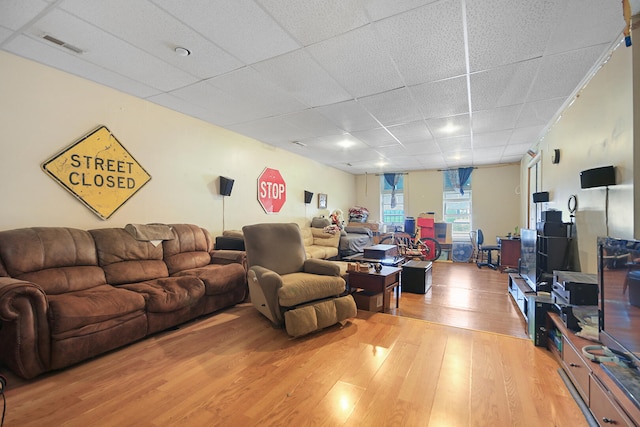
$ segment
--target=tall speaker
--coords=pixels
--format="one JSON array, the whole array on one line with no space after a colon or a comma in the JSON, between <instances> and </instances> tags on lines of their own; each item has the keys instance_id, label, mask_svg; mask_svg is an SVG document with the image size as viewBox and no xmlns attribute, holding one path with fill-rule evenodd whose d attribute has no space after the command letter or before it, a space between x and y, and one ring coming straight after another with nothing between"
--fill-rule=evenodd
<instances>
[{"instance_id":1,"label":"tall speaker","mask_svg":"<svg viewBox=\"0 0 640 427\"><path fill-rule=\"evenodd\" d=\"M616 184L614 166L607 166L587 170L580 172L581 189L584 189L596 187L608 186Z\"/></svg>"},{"instance_id":2,"label":"tall speaker","mask_svg":"<svg viewBox=\"0 0 640 427\"><path fill-rule=\"evenodd\" d=\"M305 204L310 204L312 200L313 194L313 192L310 192L306 190L304 192L304 200Z\"/></svg>"},{"instance_id":3,"label":"tall speaker","mask_svg":"<svg viewBox=\"0 0 640 427\"><path fill-rule=\"evenodd\" d=\"M234 180L226 177L220 176L220 194L224 196L230 196L233 188Z\"/></svg>"}]
</instances>

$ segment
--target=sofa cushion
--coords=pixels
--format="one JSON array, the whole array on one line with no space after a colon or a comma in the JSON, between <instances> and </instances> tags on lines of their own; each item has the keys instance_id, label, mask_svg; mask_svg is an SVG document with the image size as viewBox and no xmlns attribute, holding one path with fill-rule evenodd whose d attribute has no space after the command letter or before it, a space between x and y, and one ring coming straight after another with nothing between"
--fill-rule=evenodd
<instances>
[{"instance_id":1,"label":"sofa cushion","mask_svg":"<svg viewBox=\"0 0 640 427\"><path fill-rule=\"evenodd\" d=\"M230 292L239 287L243 287L246 281L246 272L244 267L238 263L230 263L232 264L207 265L207 266L179 272L174 275L174 277L187 276L194 276L201 280L205 286L205 294L211 296Z\"/></svg>"},{"instance_id":2,"label":"sofa cushion","mask_svg":"<svg viewBox=\"0 0 640 427\"><path fill-rule=\"evenodd\" d=\"M165 277L169 275L167 267L163 260L163 245L155 245L151 242L138 240L123 228L106 228L90 230L96 245L99 263L104 270L108 284L116 285L125 284Z\"/></svg>"},{"instance_id":3,"label":"sofa cushion","mask_svg":"<svg viewBox=\"0 0 640 427\"><path fill-rule=\"evenodd\" d=\"M175 238L174 239L163 242L164 256L164 260L171 276L180 271L201 267L210 264L211 259L210 253L213 249L213 243L210 234L204 229L196 225L188 224L171 224Z\"/></svg>"},{"instance_id":4,"label":"sofa cushion","mask_svg":"<svg viewBox=\"0 0 640 427\"><path fill-rule=\"evenodd\" d=\"M318 246L324 246L329 247L338 248L340 239L340 233L338 232L332 233L326 232L322 229L312 228L311 230L313 237L313 245Z\"/></svg>"},{"instance_id":5,"label":"sofa cushion","mask_svg":"<svg viewBox=\"0 0 640 427\"><path fill-rule=\"evenodd\" d=\"M139 294L107 285L103 285L89 289L66 293L58 295L49 295L49 319L53 335L62 334L73 330L77 336L92 333L113 326L112 321L122 321L119 319L127 319L134 315L138 315L144 312L145 304L144 298ZM77 332L82 329L82 333Z\"/></svg>"},{"instance_id":6,"label":"sofa cushion","mask_svg":"<svg viewBox=\"0 0 640 427\"><path fill-rule=\"evenodd\" d=\"M13 278L32 282L38 284L47 294L51 295L91 288L106 283L103 271L99 268L95 244L91 234L86 231L71 228L55 227L34 227L4 231L0 232L0 257L6 273Z\"/></svg>"},{"instance_id":7,"label":"sofa cushion","mask_svg":"<svg viewBox=\"0 0 640 427\"><path fill-rule=\"evenodd\" d=\"M282 276L282 286L278 291L279 305L286 307L290 307L316 300L330 297L338 295L345 291L345 281L341 277L320 275L304 273L293 273Z\"/></svg>"},{"instance_id":8,"label":"sofa cushion","mask_svg":"<svg viewBox=\"0 0 640 427\"><path fill-rule=\"evenodd\" d=\"M195 305L205 295L205 287L203 282L195 276L183 276L179 277L162 278L138 283L122 285L120 287L136 292L143 296L146 302L147 311L152 312L169 312Z\"/></svg>"}]
</instances>

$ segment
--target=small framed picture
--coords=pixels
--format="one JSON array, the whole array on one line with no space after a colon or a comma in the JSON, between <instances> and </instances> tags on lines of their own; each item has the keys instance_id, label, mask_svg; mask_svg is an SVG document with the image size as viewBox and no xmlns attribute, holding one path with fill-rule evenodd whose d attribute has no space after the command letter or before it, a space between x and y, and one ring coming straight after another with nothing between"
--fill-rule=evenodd
<instances>
[{"instance_id":1,"label":"small framed picture","mask_svg":"<svg viewBox=\"0 0 640 427\"><path fill-rule=\"evenodd\" d=\"M318 208L322 209L326 209L327 207L327 194L318 193Z\"/></svg>"}]
</instances>

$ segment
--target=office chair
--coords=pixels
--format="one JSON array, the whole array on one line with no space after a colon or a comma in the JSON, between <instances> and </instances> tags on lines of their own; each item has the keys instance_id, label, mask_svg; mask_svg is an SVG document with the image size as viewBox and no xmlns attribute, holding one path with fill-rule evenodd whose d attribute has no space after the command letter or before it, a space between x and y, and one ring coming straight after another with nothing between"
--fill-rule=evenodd
<instances>
[{"instance_id":1,"label":"office chair","mask_svg":"<svg viewBox=\"0 0 640 427\"><path fill-rule=\"evenodd\" d=\"M476 244L478 252L478 259L476 263L479 268L486 266L496 270L499 264L499 257L500 245L484 245L484 238L482 230L478 229L476 233ZM492 256L493 251L498 251L497 260L495 264L493 263Z\"/></svg>"}]
</instances>

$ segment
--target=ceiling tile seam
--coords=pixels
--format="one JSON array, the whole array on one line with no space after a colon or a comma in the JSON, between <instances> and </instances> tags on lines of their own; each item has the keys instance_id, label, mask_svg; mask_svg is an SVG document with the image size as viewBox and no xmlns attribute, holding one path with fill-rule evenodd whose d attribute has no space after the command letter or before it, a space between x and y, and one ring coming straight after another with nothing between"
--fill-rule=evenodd
<instances>
[{"instance_id":1,"label":"ceiling tile seam","mask_svg":"<svg viewBox=\"0 0 640 427\"><path fill-rule=\"evenodd\" d=\"M463 33L464 46L467 88L467 93L469 117L469 129L472 160L471 161L473 166L474 148L473 121L473 112L471 94L470 64L469 53L469 41L468 28L467 15L466 0L461 0Z\"/></svg>"},{"instance_id":2,"label":"ceiling tile seam","mask_svg":"<svg viewBox=\"0 0 640 427\"><path fill-rule=\"evenodd\" d=\"M57 8L59 4L65 0L56 0L47 6L35 16L19 28L17 30L13 30L9 29L13 33L0 44L0 48L3 49L7 44L23 34L27 36L29 35L28 30L37 22L52 11Z\"/></svg>"},{"instance_id":3,"label":"ceiling tile seam","mask_svg":"<svg viewBox=\"0 0 640 427\"><path fill-rule=\"evenodd\" d=\"M572 93L568 96L556 112L543 128L540 132L535 140L531 145L531 149L538 149L541 142L560 119L565 111L572 105L576 98L586 87L595 76L600 69L607 63L613 54L614 51L624 42L624 38L620 36L611 43L611 47L602 54L599 59L576 87Z\"/></svg>"},{"instance_id":4,"label":"ceiling tile seam","mask_svg":"<svg viewBox=\"0 0 640 427\"><path fill-rule=\"evenodd\" d=\"M191 31L206 40L220 50L232 58L236 60L244 66L248 66L247 62L238 57L226 49L215 42L205 35L188 24L178 17L174 15L169 11L165 9L152 0L147 0L157 8L179 22ZM223 75L230 72L243 68L244 67L239 67L235 69L228 71L224 73L208 77L202 80L205 80ZM197 52L192 52L193 54L197 54ZM60 1L65 1L63 0L57 0Z\"/></svg>"},{"instance_id":5,"label":"ceiling tile seam","mask_svg":"<svg viewBox=\"0 0 640 427\"><path fill-rule=\"evenodd\" d=\"M182 68L178 67L162 58L144 49L133 44L127 40L122 38L118 35L79 16L63 8L60 8L61 11L85 23L90 26L99 30L119 40L123 43L130 46L135 49L155 58L170 67L178 71L186 74L195 79L195 83L203 79ZM84 60L94 65L119 74L113 70L101 66L87 59ZM139 83L147 85L147 82L135 80L128 76L128 78ZM75 43L70 43L81 48L85 52L90 51L81 47ZM159 88L155 88L166 94L168 92ZM186 27L196 32L193 28L188 26ZM171 90L176 90L180 88L175 88ZM68 42L67 40L63 40L64 42ZM56 36L52 34L52 36ZM239 61L243 63L245 62Z\"/></svg>"}]
</instances>

